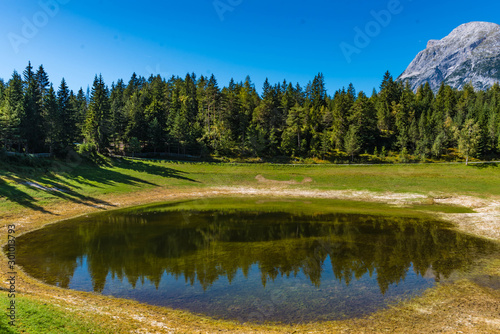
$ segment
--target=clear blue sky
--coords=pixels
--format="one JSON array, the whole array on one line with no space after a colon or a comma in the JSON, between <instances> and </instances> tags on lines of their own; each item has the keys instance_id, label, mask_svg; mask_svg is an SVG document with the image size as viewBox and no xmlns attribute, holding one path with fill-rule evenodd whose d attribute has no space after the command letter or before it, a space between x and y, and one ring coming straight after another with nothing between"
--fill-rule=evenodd
<instances>
[{"instance_id":1,"label":"clear blue sky","mask_svg":"<svg viewBox=\"0 0 500 334\"><path fill-rule=\"evenodd\" d=\"M101 73L108 85L120 78L127 82L133 72L147 77L152 73L167 77L194 72L199 76L214 73L220 86L227 85L231 77L240 82L249 74L259 91L266 76L273 84L284 79L304 85L319 72L324 72L329 95L352 82L357 90L363 90L370 95L373 88L378 88L384 73L388 69L396 78L430 39L441 39L460 24L472 21L484 21L500 23L500 2L489 0L462 1L408 0L295 1L289 0L183 0L169 1L44 0L38 1L16 0L1 0L0 5L0 77L8 81L14 69L22 72L30 59L35 68L43 64L52 82L58 86L63 75L73 91L91 84L95 75ZM369 40L355 40L355 27L370 33ZM372 13L392 9L390 17L382 16L382 24L376 22Z\"/></svg>"}]
</instances>

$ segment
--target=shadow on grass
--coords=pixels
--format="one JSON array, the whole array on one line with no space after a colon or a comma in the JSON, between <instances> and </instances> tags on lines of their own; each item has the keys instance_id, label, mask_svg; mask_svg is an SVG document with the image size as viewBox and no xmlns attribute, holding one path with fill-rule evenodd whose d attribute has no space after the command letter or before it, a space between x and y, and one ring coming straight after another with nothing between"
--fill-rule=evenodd
<instances>
[{"instance_id":1,"label":"shadow on grass","mask_svg":"<svg viewBox=\"0 0 500 334\"><path fill-rule=\"evenodd\" d=\"M0 179L0 198L7 198L8 201L14 202L22 206L33 210L43 212L43 213L54 214L40 206L35 204L36 200L31 196L20 190L14 186L2 179Z\"/></svg>"},{"instance_id":2,"label":"shadow on grass","mask_svg":"<svg viewBox=\"0 0 500 334\"><path fill-rule=\"evenodd\" d=\"M85 163L74 166L58 162L53 164L51 169L32 169L27 173L10 171L6 172L0 172L0 192L0 197L4 197L8 200L30 209L53 214L36 204L38 200L24 191L16 185L23 185L37 192L49 194L62 200L102 209L116 206L104 200L83 194L83 186L94 188L102 188L115 185L126 185L132 187L138 187L142 185L153 186L159 186L150 181L111 169L113 166L128 170L147 174L199 183L200 182L184 176L185 172L166 167L128 160L115 160L113 164L100 165Z\"/></svg>"},{"instance_id":3,"label":"shadow on grass","mask_svg":"<svg viewBox=\"0 0 500 334\"><path fill-rule=\"evenodd\" d=\"M147 164L143 162L131 160L119 159L121 160L116 161L116 166L126 169L149 174L163 177L168 178L173 178L187 181L196 183L200 182L182 175L188 173L180 171L170 168L157 165Z\"/></svg>"},{"instance_id":4,"label":"shadow on grass","mask_svg":"<svg viewBox=\"0 0 500 334\"><path fill-rule=\"evenodd\" d=\"M38 192L43 192L66 201L70 201L76 204L80 204L93 207L104 206L114 207L115 205L105 201L89 196L85 196L58 182L59 178L55 177L45 177L31 178L19 177L12 175L8 175L3 177L18 184L19 184ZM12 186L9 186L17 191L5 194L8 199L30 209L34 209L46 213L50 213L50 212L33 203L37 201L36 199L22 191Z\"/></svg>"},{"instance_id":5,"label":"shadow on grass","mask_svg":"<svg viewBox=\"0 0 500 334\"><path fill-rule=\"evenodd\" d=\"M473 167L479 169L495 168L499 167L499 164L494 162L492 163L479 163L469 164Z\"/></svg>"}]
</instances>

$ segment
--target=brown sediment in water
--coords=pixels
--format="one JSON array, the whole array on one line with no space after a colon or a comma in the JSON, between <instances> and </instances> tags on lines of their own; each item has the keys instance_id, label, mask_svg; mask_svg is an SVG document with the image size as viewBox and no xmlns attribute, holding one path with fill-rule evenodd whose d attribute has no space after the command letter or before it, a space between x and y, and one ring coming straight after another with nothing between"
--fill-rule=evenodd
<instances>
[{"instance_id":1,"label":"brown sediment in water","mask_svg":"<svg viewBox=\"0 0 500 334\"><path fill-rule=\"evenodd\" d=\"M276 325L241 324L236 322L216 320L182 311L148 305L128 300L53 287L36 280L23 273L18 273L17 288L20 292L37 300L49 303L75 314L95 315L121 332L140 333L210 333L220 332L243 333L371 333L375 332L404 333L489 333L500 332L500 291L479 285L471 280L463 279L450 284L443 284L429 290L421 296L363 318L341 321L280 326ZM422 202L459 205L474 209L475 213L459 214L437 214L442 218L453 222L457 230L500 242L500 200L496 198L483 199L467 196L406 194L388 192L376 193L367 191L295 189L287 187L288 183L262 182L258 187L224 187L181 190L157 189L126 194L112 194L106 196L106 203L91 206L80 203L54 203L43 206L46 211L34 211L30 209L4 215L0 220L2 226L15 223L17 235L40 228L50 223L80 215L103 210L178 199L223 196L261 196L281 198L326 198L378 202L402 206ZM487 266L487 275L500 277L500 262L493 260ZM9 272L5 256L0 266L2 273ZM0 232L0 240L6 240L6 228Z\"/></svg>"}]
</instances>

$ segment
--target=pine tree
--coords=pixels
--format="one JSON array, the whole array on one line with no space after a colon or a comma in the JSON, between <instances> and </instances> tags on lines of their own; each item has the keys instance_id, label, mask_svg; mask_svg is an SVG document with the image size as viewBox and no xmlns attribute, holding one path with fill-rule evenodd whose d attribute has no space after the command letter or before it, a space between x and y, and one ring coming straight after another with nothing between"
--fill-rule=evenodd
<instances>
[{"instance_id":1,"label":"pine tree","mask_svg":"<svg viewBox=\"0 0 500 334\"><path fill-rule=\"evenodd\" d=\"M158 147L163 143L164 137L163 129L160 123L156 117L149 123L148 130L149 140L153 148L154 153L156 153Z\"/></svg>"},{"instance_id":2,"label":"pine tree","mask_svg":"<svg viewBox=\"0 0 500 334\"><path fill-rule=\"evenodd\" d=\"M395 123L392 105L398 103L401 95L401 87L399 83L394 81L392 75L387 71L384 76L383 80L380 87L380 91L378 95L376 108L377 112L378 126L384 135L386 137L390 138L394 130L394 123Z\"/></svg>"},{"instance_id":3,"label":"pine tree","mask_svg":"<svg viewBox=\"0 0 500 334\"><path fill-rule=\"evenodd\" d=\"M415 113L414 106L415 104L414 99L414 95L410 87L408 82L407 82L404 89L399 103L394 105L393 106L393 113L395 116L395 123L397 131L397 146L401 149L408 149L410 142L410 126L413 120Z\"/></svg>"},{"instance_id":4,"label":"pine tree","mask_svg":"<svg viewBox=\"0 0 500 334\"><path fill-rule=\"evenodd\" d=\"M113 84L111 89L110 96L110 107L111 129L111 138L115 150L119 149L119 144L125 142L125 137L127 125L127 120L125 112L125 86L123 80L119 79L116 85Z\"/></svg>"},{"instance_id":5,"label":"pine tree","mask_svg":"<svg viewBox=\"0 0 500 334\"><path fill-rule=\"evenodd\" d=\"M259 103L259 97L251 80L249 76L247 76L243 85L240 90L239 97L241 111L240 120L240 133L243 133L243 138L241 139L245 150L249 149L251 152L252 148L252 145L247 145L249 141L249 134L252 118L256 107Z\"/></svg>"},{"instance_id":6,"label":"pine tree","mask_svg":"<svg viewBox=\"0 0 500 334\"><path fill-rule=\"evenodd\" d=\"M76 96L71 100L72 108L75 112L75 123L76 127L75 140L81 143L84 139L85 127L85 123L87 112L88 106L86 97L84 92L82 88L80 88Z\"/></svg>"},{"instance_id":7,"label":"pine tree","mask_svg":"<svg viewBox=\"0 0 500 334\"><path fill-rule=\"evenodd\" d=\"M7 84L3 94L3 100L0 106L0 136L5 148L8 150L17 145L18 150L20 149L21 139L20 127L23 108L23 85L21 77L15 70L12 77Z\"/></svg>"},{"instance_id":8,"label":"pine tree","mask_svg":"<svg viewBox=\"0 0 500 334\"><path fill-rule=\"evenodd\" d=\"M350 110L354 103L354 98L343 89L336 92L333 101L333 107L332 111L333 117L333 123L331 131L332 133L332 142L334 142L336 148L342 150L345 142L344 138L347 133L349 127L349 123L348 119Z\"/></svg>"},{"instance_id":9,"label":"pine tree","mask_svg":"<svg viewBox=\"0 0 500 334\"><path fill-rule=\"evenodd\" d=\"M98 152L102 152L107 146L109 142L109 131L110 127L109 120L109 113L110 109L109 102L108 90L101 75L95 77L91 93L90 101L85 122L85 137L87 142L95 145Z\"/></svg>"},{"instance_id":10,"label":"pine tree","mask_svg":"<svg viewBox=\"0 0 500 334\"><path fill-rule=\"evenodd\" d=\"M304 149L304 133L307 126L307 112L305 108L300 106L297 103L290 111L286 121L287 127L282 136L281 147L282 151L295 156L302 154Z\"/></svg>"},{"instance_id":11,"label":"pine tree","mask_svg":"<svg viewBox=\"0 0 500 334\"><path fill-rule=\"evenodd\" d=\"M326 90L325 85L324 76L322 73L318 73L313 80L312 84L311 85L311 93L310 97L311 101L311 105L313 109L318 110L322 107L326 106Z\"/></svg>"},{"instance_id":12,"label":"pine tree","mask_svg":"<svg viewBox=\"0 0 500 334\"><path fill-rule=\"evenodd\" d=\"M61 126L60 141L61 148L65 149L71 145L74 141L76 137L77 129L77 114L72 103L71 104L70 96L71 94L64 78L63 78L57 92L57 100L58 114L60 121Z\"/></svg>"},{"instance_id":13,"label":"pine tree","mask_svg":"<svg viewBox=\"0 0 500 334\"><path fill-rule=\"evenodd\" d=\"M40 65L38 70L37 71L34 76L37 84L38 93L40 96L42 100L48 91L50 84L50 83L48 75L45 71L43 65Z\"/></svg>"},{"instance_id":14,"label":"pine tree","mask_svg":"<svg viewBox=\"0 0 500 334\"><path fill-rule=\"evenodd\" d=\"M61 146L63 127L61 116L58 109L57 97L52 85L50 86L46 94L45 94L43 103L44 107L43 120L44 118L44 130L46 134L46 140L49 147L49 152L52 154L56 148L57 149Z\"/></svg>"},{"instance_id":15,"label":"pine tree","mask_svg":"<svg viewBox=\"0 0 500 334\"><path fill-rule=\"evenodd\" d=\"M42 115L42 97L40 93L39 85L30 62L23 73L24 77L24 95L22 112L20 118L20 128L21 136L24 140L25 144L25 148L27 152L35 152L43 150L44 138Z\"/></svg>"},{"instance_id":16,"label":"pine tree","mask_svg":"<svg viewBox=\"0 0 500 334\"><path fill-rule=\"evenodd\" d=\"M376 110L371 100L362 92L360 92L357 98L349 111L348 123L356 126L360 144L362 149L368 150L374 147L377 136L378 128L377 130Z\"/></svg>"},{"instance_id":17,"label":"pine tree","mask_svg":"<svg viewBox=\"0 0 500 334\"><path fill-rule=\"evenodd\" d=\"M134 137L141 142L148 140L147 128L148 126L145 115L145 109L143 103L142 95L140 91L135 91L126 102L124 107L124 111L126 118L126 127L124 136L125 140L129 140Z\"/></svg>"}]
</instances>

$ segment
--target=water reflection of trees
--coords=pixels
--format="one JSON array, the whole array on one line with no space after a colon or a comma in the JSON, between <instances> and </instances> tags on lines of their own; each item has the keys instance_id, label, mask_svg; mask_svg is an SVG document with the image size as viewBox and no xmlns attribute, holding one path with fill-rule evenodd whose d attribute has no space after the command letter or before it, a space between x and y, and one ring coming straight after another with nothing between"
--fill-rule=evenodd
<instances>
[{"instance_id":1,"label":"water reflection of trees","mask_svg":"<svg viewBox=\"0 0 500 334\"><path fill-rule=\"evenodd\" d=\"M67 287L79 262L85 257L92 279L94 291L102 292L109 274L122 280L126 278L133 286L147 279L159 286L162 275L166 272L194 284L197 280L205 289L221 277L226 277L231 283L239 269L247 276L251 266L257 264L260 270L263 284L280 276L296 275L301 271L316 287L321 284L322 271L328 258L336 279L346 284L368 273L376 273L379 286L383 294L391 284L401 282L411 268L419 275L424 276L429 270L436 279L449 276L452 271L470 265L475 257L488 251L491 246L481 240L445 229L435 223L412 218L387 218L338 214L300 216L287 213L247 213L235 211L220 212L203 212L189 215L185 212L131 214L124 216L109 214L98 216L91 222L80 221L55 225L21 237L18 261L33 275L51 284Z\"/></svg>"}]
</instances>

